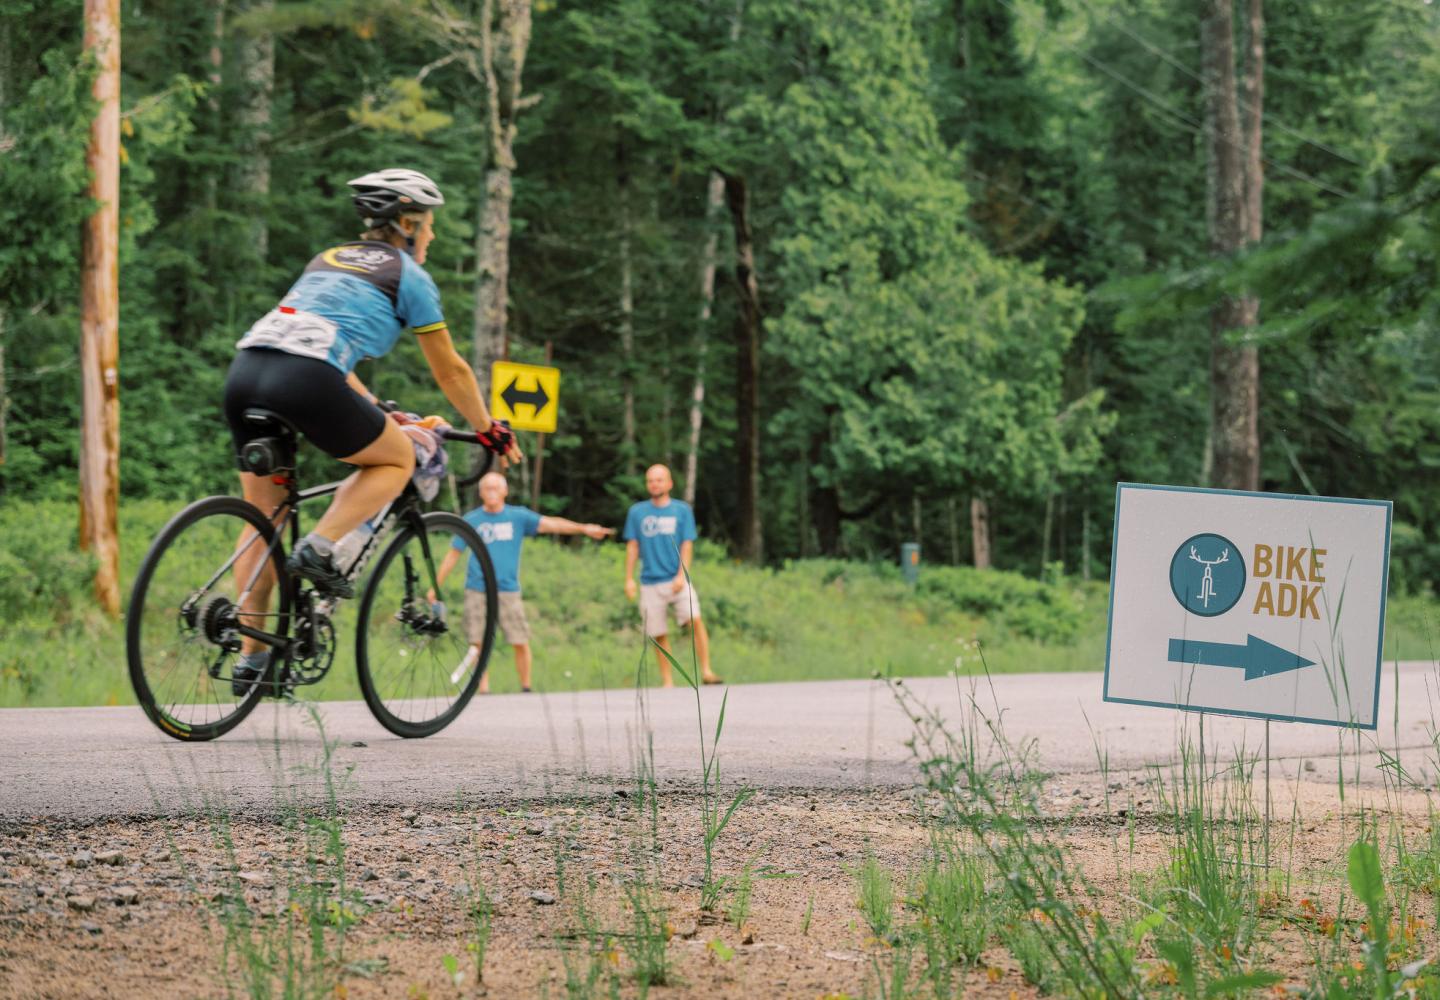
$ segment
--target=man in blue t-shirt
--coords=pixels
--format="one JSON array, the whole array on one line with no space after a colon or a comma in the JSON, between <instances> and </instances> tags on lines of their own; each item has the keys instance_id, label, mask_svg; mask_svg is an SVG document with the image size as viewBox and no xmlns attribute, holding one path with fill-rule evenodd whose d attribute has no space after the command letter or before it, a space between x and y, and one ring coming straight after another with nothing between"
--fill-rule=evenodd
<instances>
[{"instance_id":1,"label":"man in blue t-shirt","mask_svg":"<svg viewBox=\"0 0 1440 1000\"><path fill-rule=\"evenodd\" d=\"M501 473L491 472L482 477L479 484L482 505L463 516L479 533L491 558L496 580L499 615L497 624L505 639L514 649L516 667L522 692L531 691L532 654L530 648L530 632L521 595L519 576L521 549L524 538L542 534L584 534L597 541L614 534L615 529L593 524L583 524L559 517L543 516L527 508L505 504L509 485ZM465 616L472 656L478 657L484 633L487 611L484 576L478 561L473 556L468 560L465 597ZM442 583L458 562L466 546L457 536L437 571L437 581ZM488 670L481 678L479 692L489 692ZM427 596L434 603L434 590Z\"/></svg>"},{"instance_id":2,"label":"man in blue t-shirt","mask_svg":"<svg viewBox=\"0 0 1440 1000\"><path fill-rule=\"evenodd\" d=\"M646 470L646 487L651 499L634 504L628 512L623 536L627 544L625 571L625 595L631 601L638 596L634 572L637 561L641 563L639 606L645 633L667 652L672 651L668 636L667 609L673 609L678 627L693 625L694 646L704 684L723 683L711 670L708 633L701 618L697 595L687 576L697 535L693 512L686 502L671 498L673 482L669 468L659 463ZM663 688L673 687L670 662L659 650L655 651Z\"/></svg>"}]
</instances>

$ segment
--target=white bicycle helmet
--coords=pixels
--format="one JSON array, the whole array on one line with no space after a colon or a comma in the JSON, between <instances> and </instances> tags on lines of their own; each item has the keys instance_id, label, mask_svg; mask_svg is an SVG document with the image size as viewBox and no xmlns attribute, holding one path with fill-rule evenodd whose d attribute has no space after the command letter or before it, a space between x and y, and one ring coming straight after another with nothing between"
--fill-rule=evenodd
<instances>
[{"instance_id":1,"label":"white bicycle helmet","mask_svg":"<svg viewBox=\"0 0 1440 1000\"><path fill-rule=\"evenodd\" d=\"M353 202L358 213L367 226L374 227L387 222L392 222L402 213L430 209L444 204L444 199L437 186L428 176L416 170L401 168L392 168L370 173L349 181L348 185L354 189Z\"/></svg>"}]
</instances>

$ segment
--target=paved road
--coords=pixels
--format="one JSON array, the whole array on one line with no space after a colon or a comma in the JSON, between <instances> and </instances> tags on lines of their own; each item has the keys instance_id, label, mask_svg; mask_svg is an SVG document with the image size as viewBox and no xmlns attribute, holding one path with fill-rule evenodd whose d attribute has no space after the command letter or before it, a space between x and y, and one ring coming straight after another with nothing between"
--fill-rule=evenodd
<instances>
[{"instance_id":1,"label":"paved road","mask_svg":"<svg viewBox=\"0 0 1440 1000\"><path fill-rule=\"evenodd\" d=\"M646 691L644 723L634 691L546 695L497 695L478 698L461 719L438 737L410 742L391 737L372 720L362 702L320 705L328 737L337 742L334 773L350 773L340 792L349 803L423 807L453 804L459 795L488 802L624 786L630 781L635 734L651 731L657 775L664 787L693 785L698 774L697 711L693 691ZM235 811L273 809L277 784L303 794L319 794L322 738L302 708L266 704L230 736L210 744L182 745L163 736L134 708L0 710L0 821L85 820L179 812L202 795L221 796ZM725 778L771 789L907 786L916 776L906 744L914 728L885 685L871 680L740 685L731 687L721 751ZM1092 778L1099 771L1092 730L1107 750L1112 771L1138 768L1173 757L1182 716L1172 711L1101 703L1100 674L1005 675L977 693L987 710L998 700L1011 741L1035 739L1040 767L1058 774ZM1405 767L1430 784L1437 782L1432 720L1440 720L1440 676L1430 664L1400 664L1398 727L1394 666L1387 663L1380 707L1381 731L1348 736L1328 727L1273 724L1272 751L1280 774L1295 774L1302 759L1314 762L1316 780L1332 780L1340 742L1347 748L1346 775L1376 782L1377 746L1393 753L1398 741ZM1243 740L1252 750L1263 742L1263 723L1211 717L1206 722L1207 746L1225 752ZM914 694L954 719L960 699L954 679L932 678L905 682ZM712 732L721 692L709 688L701 692L707 732Z\"/></svg>"}]
</instances>

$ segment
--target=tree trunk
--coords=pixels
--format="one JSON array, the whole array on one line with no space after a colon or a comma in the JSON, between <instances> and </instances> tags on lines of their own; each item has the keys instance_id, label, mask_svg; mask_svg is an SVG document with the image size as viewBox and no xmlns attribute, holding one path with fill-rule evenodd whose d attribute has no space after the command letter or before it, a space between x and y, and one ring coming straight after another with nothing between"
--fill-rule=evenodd
<instances>
[{"instance_id":1,"label":"tree trunk","mask_svg":"<svg viewBox=\"0 0 1440 1000\"><path fill-rule=\"evenodd\" d=\"M1207 161L1207 222L1211 253L1219 257L1231 256L1244 247L1248 236L1245 154L1237 109L1233 41L1232 0L1206 0L1201 29L1203 74L1206 103ZM1253 314L1241 297L1224 297L1211 308L1211 423L1213 431L1213 480L1216 486L1234 489L1258 489L1259 479L1258 410L1258 357L1254 347L1229 345L1227 333L1253 324Z\"/></svg>"},{"instance_id":2,"label":"tree trunk","mask_svg":"<svg viewBox=\"0 0 1440 1000\"><path fill-rule=\"evenodd\" d=\"M106 612L117 617L120 609L117 508L119 479L118 322L118 283L120 36L119 0L85 0L84 50L93 56L96 68L92 94L97 106L86 157L91 179L88 194L97 207L83 229L81 289L81 343L82 421L80 445L80 546L97 556L96 595Z\"/></svg>"},{"instance_id":3,"label":"tree trunk","mask_svg":"<svg viewBox=\"0 0 1440 1000\"><path fill-rule=\"evenodd\" d=\"M738 506L737 555L743 560L757 564L763 560L763 539L759 501L760 422L759 405L759 364L761 317L752 236L748 212L748 192L744 178L727 174L724 178L725 194L732 218L735 243L735 280L739 303L734 329L736 346L737 378L737 480Z\"/></svg>"},{"instance_id":4,"label":"tree trunk","mask_svg":"<svg viewBox=\"0 0 1440 1000\"><path fill-rule=\"evenodd\" d=\"M1264 25L1262 0L1248 0L1247 45L1242 89L1244 109L1243 126L1245 141L1245 244L1250 245L1259 243L1263 236L1263 197L1264 175L1263 150L1264 50ZM1259 300L1253 293L1241 297L1245 326L1252 327L1258 324ZM1258 356L1255 365L1258 384Z\"/></svg>"},{"instance_id":5,"label":"tree trunk","mask_svg":"<svg viewBox=\"0 0 1440 1000\"><path fill-rule=\"evenodd\" d=\"M989 569L991 565L991 553L988 502L981 497L972 495L971 502L972 553L975 569Z\"/></svg>"},{"instance_id":6,"label":"tree trunk","mask_svg":"<svg viewBox=\"0 0 1440 1000\"><path fill-rule=\"evenodd\" d=\"M624 470L627 475L634 475L637 471L636 417L635 412L633 266L631 251L631 225L629 199L629 185L623 144L617 148L617 171L620 224L619 241L620 282L619 299L619 329L622 358L622 436L621 449Z\"/></svg>"},{"instance_id":7,"label":"tree trunk","mask_svg":"<svg viewBox=\"0 0 1440 1000\"><path fill-rule=\"evenodd\" d=\"M956 499L951 495L946 502L948 531L950 546L950 565L959 565L961 560L961 554L959 536L959 526Z\"/></svg>"},{"instance_id":8,"label":"tree trunk","mask_svg":"<svg viewBox=\"0 0 1440 1000\"><path fill-rule=\"evenodd\" d=\"M1047 488L1042 526L1042 549L1040 567L1040 571L1043 576L1051 560L1051 537L1053 533L1054 518L1055 493L1053 487Z\"/></svg>"},{"instance_id":9,"label":"tree trunk","mask_svg":"<svg viewBox=\"0 0 1440 1000\"><path fill-rule=\"evenodd\" d=\"M709 326L713 313L714 291L718 250L718 229L716 222L725 197L725 180L718 172L712 171L709 176L706 213L706 237L702 254L700 280L701 301L696 336L696 367L689 414L689 437L685 471L684 499L693 505L698 475L698 455L703 416L703 406L705 394L705 370L709 339Z\"/></svg>"},{"instance_id":10,"label":"tree trunk","mask_svg":"<svg viewBox=\"0 0 1440 1000\"><path fill-rule=\"evenodd\" d=\"M535 509L539 509L541 502L546 436L545 432L537 432L534 452L534 471L531 498L531 506ZM553 362L553 341L546 339L544 350L544 362L548 366Z\"/></svg>"},{"instance_id":11,"label":"tree trunk","mask_svg":"<svg viewBox=\"0 0 1440 1000\"><path fill-rule=\"evenodd\" d=\"M275 69L274 35L269 30L261 28L241 36L236 47L236 74L241 84L242 96L238 105L236 122L240 139L247 151L240 163L237 180L237 190L245 217L249 219L252 245L256 258L263 263L268 255L268 231L265 208L269 196L271 178L269 148ZM269 12L273 9L273 0L252 0L249 10Z\"/></svg>"},{"instance_id":12,"label":"tree trunk","mask_svg":"<svg viewBox=\"0 0 1440 1000\"><path fill-rule=\"evenodd\" d=\"M486 83L488 132L487 157L477 231L477 272L473 330L473 361L483 385L488 385L490 364L508 356L507 310L508 306L509 244L513 195L512 176L516 165L513 152L523 68L531 33L531 0L484 0L481 16L482 39L481 64Z\"/></svg>"}]
</instances>

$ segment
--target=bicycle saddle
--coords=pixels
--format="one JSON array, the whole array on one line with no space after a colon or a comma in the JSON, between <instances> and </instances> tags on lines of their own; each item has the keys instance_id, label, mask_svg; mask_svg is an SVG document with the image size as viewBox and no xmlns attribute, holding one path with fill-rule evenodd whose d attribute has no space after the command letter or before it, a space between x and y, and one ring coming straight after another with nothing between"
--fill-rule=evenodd
<instances>
[{"instance_id":1,"label":"bicycle saddle","mask_svg":"<svg viewBox=\"0 0 1440 1000\"><path fill-rule=\"evenodd\" d=\"M297 438L300 432L291 422L281 415L268 409L257 407L251 407L244 410L242 416L245 421L260 430L269 433L283 433Z\"/></svg>"}]
</instances>

